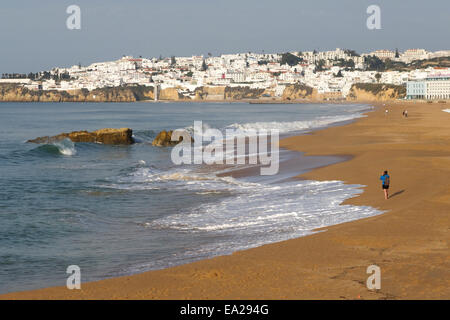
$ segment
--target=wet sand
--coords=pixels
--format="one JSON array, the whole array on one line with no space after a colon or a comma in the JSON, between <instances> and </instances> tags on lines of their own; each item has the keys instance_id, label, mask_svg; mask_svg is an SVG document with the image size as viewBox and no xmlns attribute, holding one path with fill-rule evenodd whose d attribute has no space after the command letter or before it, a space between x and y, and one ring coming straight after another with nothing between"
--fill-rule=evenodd
<instances>
[{"instance_id":1,"label":"wet sand","mask_svg":"<svg viewBox=\"0 0 450 320\"><path fill-rule=\"evenodd\" d=\"M366 117L346 126L329 128L306 135L287 138L281 141L280 146L315 156L329 155L351 157L350 160L319 168L300 176L304 179L325 180L342 180L348 183L366 185L363 194L344 202L355 205L367 205L387 211L381 215L329 227L309 236L271 244L223 256L171 268L82 284L82 290L69 290L65 287L60 287L0 295L0 299L438 299L450 299L450 114L441 111L447 108L445 104L389 103L389 112L386 116L382 105ZM370 264L381 267L381 289L374 291L367 290L366 281L369 275L365 271ZM384 199L379 178L383 170L389 170L391 177L390 200ZM403 118L401 112L408 109L409 118Z\"/></svg>"}]
</instances>

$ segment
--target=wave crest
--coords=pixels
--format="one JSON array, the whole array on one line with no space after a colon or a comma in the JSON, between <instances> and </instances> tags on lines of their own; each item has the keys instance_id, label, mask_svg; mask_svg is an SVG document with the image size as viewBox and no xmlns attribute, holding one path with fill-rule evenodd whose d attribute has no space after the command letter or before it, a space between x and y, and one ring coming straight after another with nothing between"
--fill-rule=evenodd
<instances>
[{"instance_id":1,"label":"wave crest","mask_svg":"<svg viewBox=\"0 0 450 320\"><path fill-rule=\"evenodd\" d=\"M225 128L235 129L239 130L243 132L248 132L262 130L277 130L281 133L285 133L289 132L298 131L308 130L325 127L325 126L336 123L352 120L358 118L364 117L364 115L358 113L354 114L339 116L323 116L313 120L296 121L288 122L259 122L239 124L240 123L235 123L228 126Z\"/></svg>"},{"instance_id":2,"label":"wave crest","mask_svg":"<svg viewBox=\"0 0 450 320\"><path fill-rule=\"evenodd\" d=\"M76 154L77 152L75 146L75 144L69 139L64 139L63 141L57 142L42 145L36 148L39 152L44 152L42 153L57 155L72 156Z\"/></svg>"}]
</instances>

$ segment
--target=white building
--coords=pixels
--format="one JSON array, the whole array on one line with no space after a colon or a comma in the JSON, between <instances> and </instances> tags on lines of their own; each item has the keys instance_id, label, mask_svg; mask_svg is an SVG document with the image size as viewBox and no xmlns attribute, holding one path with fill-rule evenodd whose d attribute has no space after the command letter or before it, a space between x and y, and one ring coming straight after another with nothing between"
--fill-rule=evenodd
<instances>
[{"instance_id":1,"label":"white building","mask_svg":"<svg viewBox=\"0 0 450 320\"><path fill-rule=\"evenodd\" d=\"M23 84L23 85L27 84L31 84L32 81L30 79L26 79L20 78L22 79L0 79L0 84L3 83L19 84Z\"/></svg>"},{"instance_id":2,"label":"white building","mask_svg":"<svg viewBox=\"0 0 450 320\"><path fill-rule=\"evenodd\" d=\"M424 49L408 49L410 50L406 50L400 57L400 61L407 63L409 63L415 60L421 60L430 58L428 52Z\"/></svg>"},{"instance_id":3,"label":"white building","mask_svg":"<svg viewBox=\"0 0 450 320\"><path fill-rule=\"evenodd\" d=\"M241 83L246 81L246 74L243 72L239 72L234 71L230 72L227 72L225 78L231 79L234 83Z\"/></svg>"},{"instance_id":4,"label":"white building","mask_svg":"<svg viewBox=\"0 0 450 320\"><path fill-rule=\"evenodd\" d=\"M423 99L432 100L441 99L446 100L450 99L450 75L442 76L430 77L422 81L409 81L407 84L407 99Z\"/></svg>"},{"instance_id":5,"label":"white building","mask_svg":"<svg viewBox=\"0 0 450 320\"><path fill-rule=\"evenodd\" d=\"M450 57L450 50L440 50L442 51L438 51L430 53L429 56L430 59L435 58L446 57Z\"/></svg>"},{"instance_id":6,"label":"white building","mask_svg":"<svg viewBox=\"0 0 450 320\"><path fill-rule=\"evenodd\" d=\"M386 50L377 50L370 53L369 54L369 55L378 57L379 59L384 60L391 59L391 60L395 58L395 53L394 51Z\"/></svg>"},{"instance_id":7,"label":"white building","mask_svg":"<svg viewBox=\"0 0 450 320\"><path fill-rule=\"evenodd\" d=\"M445 77L427 78L426 83L426 93L425 95L426 99L450 99L450 75L449 75Z\"/></svg>"}]
</instances>

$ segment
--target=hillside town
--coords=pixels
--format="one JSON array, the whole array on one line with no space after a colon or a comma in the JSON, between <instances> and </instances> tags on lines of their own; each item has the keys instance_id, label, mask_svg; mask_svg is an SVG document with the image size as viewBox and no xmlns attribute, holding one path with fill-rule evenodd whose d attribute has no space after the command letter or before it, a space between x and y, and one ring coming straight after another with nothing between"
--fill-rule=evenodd
<instances>
[{"instance_id":1,"label":"hillside town","mask_svg":"<svg viewBox=\"0 0 450 320\"><path fill-rule=\"evenodd\" d=\"M67 68L55 68L49 71L26 74L3 74L0 83L13 83L21 85L30 90L55 90L59 91L84 90L133 85L153 87L157 90L174 87L184 98L193 98L196 88L205 86L240 87L269 90L273 92L272 97L280 97L288 84L301 84L315 89L330 100L345 99L355 83L373 84L379 83L406 86L408 99L450 99L450 50L429 52L424 49L410 49L403 52L387 50L379 50L359 55L355 50L337 49L333 51L316 51L292 52L280 54L256 53L250 52L215 56L211 54L187 57L146 58L140 57L124 56L116 61L96 62L84 67L80 64Z\"/></svg>"}]
</instances>

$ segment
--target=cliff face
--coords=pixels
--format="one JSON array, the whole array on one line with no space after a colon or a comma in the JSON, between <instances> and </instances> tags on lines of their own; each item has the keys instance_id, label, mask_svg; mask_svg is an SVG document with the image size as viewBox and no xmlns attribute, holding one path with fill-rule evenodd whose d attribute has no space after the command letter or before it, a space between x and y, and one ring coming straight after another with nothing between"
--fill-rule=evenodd
<instances>
[{"instance_id":1,"label":"cliff face","mask_svg":"<svg viewBox=\"0 0 450 320\"><path fill-rule=\"evenodd\" d=\"M347 97L347 100L352 101L385 101L399 99L406 97L406 88L403 86L399 86L387 84L354 84L351 89Z\"/></svg>"},{"instance_id":2,"label":"cliff face","mask_svg":"<svg viewBox=\"0 0 450 320\"><path fill-rule=\"evenodd\" d=\"M195 100L235 100L252 99L256 99L261 98L265 90L263 89L257 89L246 87L231 87L222 86L218 87L202 87L196 88L195 93Z\"/></svg>"},{"instance_id":3,"label":"cliff face","mask_svg":"<svg viewBox=\"0 0 450 320\"><path fill-rule=\"evenodd\" d=\"M225 87L225 93L224 91L225 99L228 100L233 100L252 99L256 99L261 98L265 90L263 89L255 89L247 87Z\"/></svg>"},{"instance_id":4,"label":"cliff face","mask_svg":"<svg viewBox=\"0 0 450 320\"><path fill-rule=\"evenodd\" d=\"M153 87L135 86L128 86L96 89L91 91L85 89L79 90L64 91L50 90L46 91L40 90L30 90L19 85L7 84L0 84L0 102L130 102L150 100L154 100L154 96ZM196 88L193 100L230 100L257 99L261 97L264 92L264 89L252 89L248 87L202 87ZM189 99L178 92L178 88L166 88L159 91L158 100L179 101Z\"/></svg>"},{"instance_id":5,"label":"cliff face","mask_svg":"<svg viewBox=\"0 0 450 320\"><path fill-rule=\"evenodd\" d=\"M96 89L91 91L85 89L69 91L60 91L52 90L48 91L38 90L29 90L21 86L12 84L0 84L0 102L130 102L150 100L154 100L153 87L137 86L126 86ZM197 87L194 92L193 100L215 100L236 101L248 99L259 99L265 97L275 97L275 91L267 89L257 89L246 87L236 87L213 86L209 87ZM351 89L346 99L350 101L383 101L404 98L406 94L406 88L401 86L382 84L354 84ZM302 84L291 84L286 86L282 95L281 100L297 101L295 100L321 101L324 100L325 96L317 93L317 90ZM188 100L190 98L179 93L177 88L165 88L159 92L159 100L177 101Z\"/></svg>"},{"instance_id":6,"label":"cliff face","mask_svg":"<svg viewBox=\"0 0 450 320\"><path fill-rule=\"evenodd\" d=\"M6 84L8 85L0 85L0 101L5 102L132 102L144 100L153 99L153 87L142 87L138 86L106 88L96 89L91 91L85 90L62 91L52 90L47 91L39 90L32 90L16 85Z\"/></svg>"},{"instance_id":7,"label":"cliff face","mask_svg":"<svg viewBox=\"0 0 450 320\"><path fill-rule=\"evenodd\" d=\"M225 89L224 85L219 87L199 87L195 89L195 100L221 100L225 99Z\"/></svg>"},{"instance_id":8,"label":"cliff face","mask_svg":"<svg viewBox=\"0 0 450 320\"><path fill-rule=\"evenodd\" d=\"M305 85L299 84L292 84L286 86L283 92L282 97L283 100L302 100L306 99L310 100L314 100L318 99L316 90L312 88Z\"/></svg>"},{"instance_id":9,"label":"cliff face","mask_svg":"<svg viewBox=\"0 0 450 320\"><path fill-rule=\"evenodd\" d=\"M164 88L166 89L162 89L159 93L158 99L161 100L180 100L184 99L184 97L178 93L178 92L177 88Z\"/></svg>"}]
</instances>

